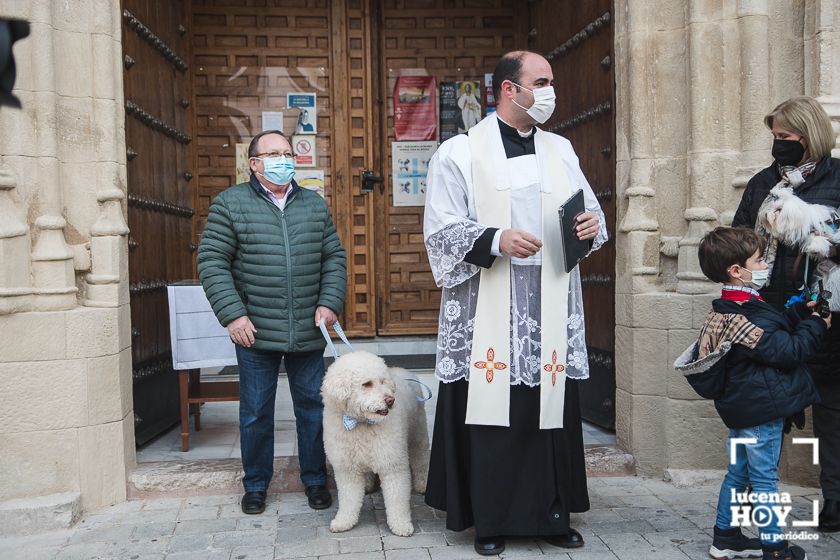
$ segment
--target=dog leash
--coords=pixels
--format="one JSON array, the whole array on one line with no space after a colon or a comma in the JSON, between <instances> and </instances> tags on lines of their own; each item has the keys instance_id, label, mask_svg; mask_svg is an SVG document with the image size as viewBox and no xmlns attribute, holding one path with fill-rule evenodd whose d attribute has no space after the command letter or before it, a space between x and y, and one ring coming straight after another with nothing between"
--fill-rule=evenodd
<instances>
[{"instance_id":1,"label":"dog leash","mask_svg":"<svg viewBox=\"0 0 840 560\"><path fill-rule=\"evenodd\" d=\"M338 359L338 352L330 337L327 326L325 324L324 319L321 319L319 323L319 327L325 340L335 359ZM337 320L332 326L338 336L347 346L353 352L353 348L346 336L339 322Z\"/></svg>"},{"instance_id":2,"label":"dog leash","mask_svg":"<svg viewBox=\"0 0 840 560\"><path fill-rule=\"evenodd\" d=\"M428 395L424 397L418 396L416 398L419 402L423 402L427 401L431 399L433 395L431 388L420 380L412 378L405 378L405 380L419 384L423 388L428 391Z\"/></svg>"},{"instance_id":3,"label":"dog leash","mask_svg":"<svg viewBox=\"0 0 840 560\"><path fill-rule=\"evenodd\" d=\"M322 318L319 323L319 327L325 340L335 359L338 359L338 353L336 348L332 341L327 328ZM405 380L417 383L429 393L424 396L420 396L416 397L419 402L424 402L429 400L433 397L433 392L429 386L417 379L409 378ZM338 336L351 351L353 351L353 347L346 336L339 322L337 320L332 326ZM352 427L347 427L349 431ZM352 426L355 427L355 422Z\"/></svg>"}]
</instances>

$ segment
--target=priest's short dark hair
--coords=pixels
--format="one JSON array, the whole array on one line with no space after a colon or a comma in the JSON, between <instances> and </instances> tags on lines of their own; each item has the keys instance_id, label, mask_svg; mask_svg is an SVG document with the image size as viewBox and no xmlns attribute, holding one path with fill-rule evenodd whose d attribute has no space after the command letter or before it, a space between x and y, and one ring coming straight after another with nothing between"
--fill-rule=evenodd
<instances>
[{"instance_id":1,"label":"priest's short dark hair","mask_svg":"<svg viewBox=\"0 0 840 560\"><path fill-rule=\"evenodd\" d=\"M497 104L500 96L501 85L503 81L509 80L518 84L521 78L522 62L528 51L514 51L503 55L495 67L493 75L493 91Z\"/></svg>"}]
</instances>

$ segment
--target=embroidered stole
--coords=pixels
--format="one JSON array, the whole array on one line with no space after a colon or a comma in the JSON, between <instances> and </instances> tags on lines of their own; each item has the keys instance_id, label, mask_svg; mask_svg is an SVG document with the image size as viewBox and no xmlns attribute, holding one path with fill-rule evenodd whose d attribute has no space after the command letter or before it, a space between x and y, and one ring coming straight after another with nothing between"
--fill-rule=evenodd
<instances>
[{"instance_id":1,"label":"embroidered stole","mask_svg":"<svg viewBox=\"0 0 840 560\"><path fill-rule=\"evenodd\" d=\"M541 321L542 331L541 340L540 429L562 428L566 375L569 275L564 271L558 209L572 194L570 183L561 158L552 150L550 134L537 129L535 139L536 158L539 168L542 215ZM511 347L511 265L509 256L498 257L490 268L481 270L476 313L474 323L466 419L466 424L509 426ZM511 227L510 176L497 118L491 114L469 131L473 190L478 223L504 230Z\"/></svg>"}]
</instances>

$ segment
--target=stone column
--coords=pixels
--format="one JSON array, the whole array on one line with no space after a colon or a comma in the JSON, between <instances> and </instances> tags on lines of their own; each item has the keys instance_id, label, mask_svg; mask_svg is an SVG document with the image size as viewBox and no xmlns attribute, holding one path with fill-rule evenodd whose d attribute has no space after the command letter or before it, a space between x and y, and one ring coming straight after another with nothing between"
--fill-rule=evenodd
<instances>
[{"instance_id":1,"label":"stone column","mask_svg":"<svg viewBox=\"0 0 840 560\"><path fill-rule=\"evenodd\" d=\"M805 60L805 94L814 97L822 104L832 121L835 133L840 132L840 30L836 30L835 23L840 16L840 3L835 0L807 0L805 4L804 42ZM840 143L832 151L833 157L840 157Z\"/></svg>"},{"instance_id":2,"label":"stone column","mask_svg":"<svg viewBox=\"0 0 840 560\"><path fill-rule=\"evenodd\" d=\"M689 117L690 126L688 162L689 176L687 208L684 215L688 223L688 231L679 243L677 292L688 294L697 294L711 292L716 287L700 272L697 250L700 238L717 224L718 214L714 209L720 193L719 189L722 166L720 147L724 134L724 125L721 113L725 93L721 70L724 59L724 40L721 25L721 8L717 3L697 0L689 3L689 22L688 26L690 102Z\"/></svg>"},{"instance_id":3,"label":"stone column","mask_svg":"<svg viewBox=\"0 0 840 560\"><path fill-rule=\"evenodd\" d=\"M63 215L61 166L58 157L60 143L58 137L60 124L58 84L56 78L56 53L62 53L62 42L53 29L53 6L36 2L32 5L33 21L31 38L32 56L26 68L32 73L35 88L34 99L39 124L34 128L38 162L32 172L38 177L39 193L37 200L35 227L35 245L32 254L32 266L36 296L35 305L38 310L51 310L70 309L77 304L73 254L64 237L64 229L67 224Z\"/></svg>"},{"instance_id":4,"label":"stone column","mask_svg":"<svg viewBox=\"0 0 840 560\"><path fill-rule=\"evenodd\" d=\"M740 146L741 152L732 185L737 190L737 200L741 197L743 188L755 173L769 164L771 158L769 154L770 136L763 122L763 117L770 109L770 91L769 82L770 70L768 46L768 0L739 0L737 12L740 43L741 94L740 99ZM722 213L722 222L729 224L734 215L734 209Z\"/></svg>"},{"instance_id":5,"label":"stone column","mask_svg":"<svg viewBox=\"0 0 840 560\"><path fill-rule=\"evenodd\" d=\"M74 2L0 0L0 16L27 19L33 33L14 48L20 68L15 92L22 101L23 109L0 109L0 130L14 130L14 134L0 135L0 152L3 156L0 177L0 388L0 534L33 532L67 526L77 518L81 509L90 511L126 499L126 473L135 463L132 399L132 371L125 212L125 153L119 1L97 0ZM30 305L10 309L8 289L26 291L31 249L34 284ZM68 244L72 242L79 270L91 270L86 276L74 274L74 252Z\"/></svg>"},{"instance_id":6,"label":"stone column","mask_svg":"<svg viewBox=\"0 0 840 560\"><path fill-rule=\"evenodd\" d=\"M129 304L127 230L124 207L126 182L124 129L125 117L122 102L122 62L121 45L115 38L105 34L94 34L93 39L94 66L111 68L113 72L104 74L96 73L93 77L93 89L95 112L92 124L97 140L94 144L97 159L95 179L96 197L100 205L99 217L91 228L91 272L85 276L85 305L97 307L115 307ZM107 29L110 20L105 13L99 26ZM120 17L118 12L110 17Z\"/></svg>"},{"instance_id":7,"label":"stone column","mask_svg":"<svg viewBox=\"0 0 840 560\"><path fill-rule=\"evenodd\" d=\"M31 285L29 228L23 220L21 213L16 206L12 195L16 185L14 176L10 170L0 166L0 214L3 218L0 222L0 278L0 315L21 311L31 305L32 286Z\"/></svg>"},{"instance_id":8,"label":"stone column","mask_svg":"<svg viewBox=\"0 0 840 560\"><path fill-rule=\"evenodd\" d=\"M664 384L658 383L664 371L663 354L655 355L645 349L667 345L667 332L651 327L648 320L656 314L643 307L650 300L640 301L643 293L655 297L662 287L658 286L660 232L657 218L656 167L656 96L651 94L657 87L655 25L657 8L651 3L625 1L616 3L616 123L618 202L618 234L616 240L616 432L618 444L635 455L638 472L649 474L658 468L665 449L664 431L657 412L663 409Z\"/></svg>"},{"instance_id":9,"label":"stone column","mask_svg":"<svg viewBox=\"0 0 840 560\"><path fill-rule=\"evenodd\" d=\"M628 199L618 231L627 235L617 245L617 254L625 253L623 265L625 275L618 274L617 291L632 292L648 291L658 272L659 237L653 186L654 163L654 99L650 94L656 76L649 71L654 55L654 39L650 27L654 19L655 7L649 3L622 6L620 2L616 10L616 58L627 66L617 68L625 88L616 95L617 118L624 121L623 134L617 134L617 174L620 194Z\"/></svg>"}]
</instances>

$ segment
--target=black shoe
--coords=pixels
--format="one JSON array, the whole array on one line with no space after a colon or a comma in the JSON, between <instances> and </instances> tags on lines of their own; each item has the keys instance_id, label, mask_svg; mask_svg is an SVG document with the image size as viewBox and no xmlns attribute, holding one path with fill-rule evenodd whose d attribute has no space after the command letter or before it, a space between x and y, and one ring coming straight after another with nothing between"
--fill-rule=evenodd
<instances>
[{"instance_id":1,"label":"black shoe","mask_svg":"<svg viewBox=\"0 0 840 560\"><path fill-rule=\"evenodd\" d=\"M241 499L241 507L244 514L260 514L265 511L266 499L266 491L258 491L256 492L246 492Z\"/></svg>"},{"instance_id":2,"label":"black shoe","mask_svg":"<svg viewBox=\"0 0 840 560\"><path fill-rule=\"evenodd\" d=\"M763 546L763 560L807 560L807 556L805 552L801 547L789 545L787 541L784 541L778 545L769 546L767 545Z\"/></svg>"},{"instance_id":3,"label":"black shoe","mask_svg":"<svg viewBox=\"0 0 840 560\"><path fill-rule=\"evenodd\" d=\"M709 553L712 558L723 559L761 557L763 553L760 539L756 538L749 538L742 533L740 528L720 529L715 525L713 543L710 548Z\"/></svg>"},{"instance_id":4,"label":"black shoe","mask_svg":"<svg viewBox=\"0 0 840 560\"><path fill-rule=\"evenodd\" d=\"M480 555L487 556L498 555L505 551L505 541L503 537L492 537L480 538L476 537L474 543L474 550Z\"/></svg>"},{"instance_id":5,"label":"black shoe","mask_svg":"<svg viewBox=\"0 0 840 560\"><path fill-rule=\"evenodd\" d=\"M308 505L313 509L319 510L329 508L332 504L332 498L327 488L323 485L315 485L306 487L305 492L308 499Z\"/></svg>"},{"instance_id":6,"label":"black shoe","mask_svg":"<svg viewBox=\"0 0 840 560\"><path fill-rule=\"evenodd\" d=\"M819 516L819 524L818 529L822 532L836 532L840 531L840 500L825 499L823 508Z\"/></svg>"},{"instance_id":7,"label":"black shoe","mask_svg":"<svg viewBox=\"0 0 840 560\"><path fill-rule=\"evenodd\" d=\"M579 548L584 546L584 540L581 534L574 529L570 528L568 533L564 535L555 535L542 537L544 541L553 546L565 548Z\"/></svg>"}]
</instances>

